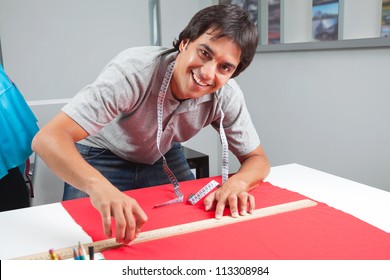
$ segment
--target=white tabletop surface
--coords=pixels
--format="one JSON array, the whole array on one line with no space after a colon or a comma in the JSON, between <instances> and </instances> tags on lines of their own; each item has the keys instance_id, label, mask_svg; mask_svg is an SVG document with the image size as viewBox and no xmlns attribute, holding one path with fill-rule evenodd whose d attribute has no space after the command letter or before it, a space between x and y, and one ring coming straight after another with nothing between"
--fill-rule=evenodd
<instances>
[{"instance_id":1,"label":"white tabletop surface","mask_svg":"<svg viewBox=\"0 0 390 280\"><path fill-rule=\"evenodd\" d=\"M332 207L339 209L373 225L385 231L390 232L390 193L379 189L374 188L296 164L290 164L271 168L271 172L267 180L274 185L294 191L313 199L327 204ZM0 259L9 259L47 251L52 248L61 248L75 246L80 242L85 243L93 241L70 216L60 203L55 203L5 212L0 212L0 238L1 242Z\"/></svg>"},{"instance_id":2,"label":"white tabletop surface","mask_svg":"<svg viewBox=\"0 0 390 280\"><path fill-rule=\"evenodd\" d=\"M53 203L39 206L4 212L0 212L0 223L1 227L0 234L1 246L0 255L0 259L10 259L22 256L30 255L47 251L51 249L69 247L78 245L78 242L85 243L93 242L92 240L73 219L63 207L61 203Z\"/></svg>"}]
</instances>

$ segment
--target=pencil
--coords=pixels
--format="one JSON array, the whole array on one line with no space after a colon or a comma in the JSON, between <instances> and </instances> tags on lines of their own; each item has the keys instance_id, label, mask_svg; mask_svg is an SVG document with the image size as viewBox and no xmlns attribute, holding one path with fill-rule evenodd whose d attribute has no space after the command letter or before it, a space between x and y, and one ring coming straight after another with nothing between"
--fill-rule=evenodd
<instances>
[{"instance_id":1,"label":"pencil","mask_svg":"<svg viewBox=\"0 0 390 280\"><path fill-rule=\"evenodd\" d=\"M79 254L77 252L76 248L73 248L73 252L74 260L80 260Z\"/></svg>"},{"instance_id":2,"label":"pencil","mask_svg":"<svg viewBox=\"0 0 390 280\"><path fill-rule=\"evenodd\" d=\"M81 260L85 260L86 256L86 253L83 247L79 241L79 245L78 249L79 247L79 252L80 258Z\"/></svg>"},{"instance_id":3,"label":"pencil","mask_svg":"<svg viewBox=\"0 0 390 280\"><path fill-rule=\"evenodd\" d=\"M53 260L58 260L60 259L58 255L56 253L54 249L50 249L49 251L50 259Z\"/></svg>"}]
</instances>

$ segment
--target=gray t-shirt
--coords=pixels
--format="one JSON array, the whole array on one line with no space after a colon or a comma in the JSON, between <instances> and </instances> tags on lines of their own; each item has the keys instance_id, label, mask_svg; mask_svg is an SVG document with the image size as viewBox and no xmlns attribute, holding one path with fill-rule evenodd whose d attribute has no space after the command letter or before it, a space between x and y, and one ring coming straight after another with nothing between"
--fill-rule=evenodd
<instances>
[{"instance_id":1,"label":"gray t-shirt","mask_svg":"<svg viewBox=\"0 0 390 280\"><path fill-rule=\"evenodd\" d=\"M158 127L157 118L157 99L163 78L168 65L175 59L178 53L174 50L160 47L139 47L125 50L116 56L102 71L95 81L81 90L62 110L91 135L80 142L81 144L108 149L120 157L138 163L152 164L161 157L156 144L157 131ZM236 155L243 155L252 151L259 145L260 141L247 110L242 92L235 81L231 79L218 91L198 98L181 101L176 100L168 88L163 107L163 131L161 137L160 150L164 155L171 147L173 142L184 142L196 135L203 128L210 124L219 132L220 108L225 114L223 125L229 145L229 149Z\"/></svg>"}]
</instances>

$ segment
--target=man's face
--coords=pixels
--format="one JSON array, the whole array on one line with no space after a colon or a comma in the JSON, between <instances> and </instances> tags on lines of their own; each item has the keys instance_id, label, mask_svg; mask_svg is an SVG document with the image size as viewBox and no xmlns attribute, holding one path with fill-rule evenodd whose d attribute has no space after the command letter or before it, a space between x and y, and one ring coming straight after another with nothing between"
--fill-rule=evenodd
<instances>
[{"instance_id":1,"label":"man's face","mask_svg":"<svg viewBox=\"0 0 390 280\"><path fill-rule=\"evenodd\" d=\"M241 48L228 37L222 37L218 39L212 39L214 34L206 32L195 40L190 42L189 40L183 40L180 44L179 48L180 52L177 56L173 76L170 84L172 93L176 99L181 100L191 98L197 98L210 93L214 92L223 86L232 76L240 62Z\"/></svg>"}]
</instances>

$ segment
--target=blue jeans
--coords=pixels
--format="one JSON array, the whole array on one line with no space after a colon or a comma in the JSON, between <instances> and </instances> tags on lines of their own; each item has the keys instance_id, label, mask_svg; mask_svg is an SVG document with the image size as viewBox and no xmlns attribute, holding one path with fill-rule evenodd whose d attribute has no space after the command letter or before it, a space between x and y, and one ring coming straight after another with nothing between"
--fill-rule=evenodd
<instances>
[{"instance_id":1,"label":"blue jeans","mask_svg":"<svg viewBox=\"0 0 390 280\"><path fill-rule=\"evenodd\" d=\"M75 143L77 148L85 160L96 169L116 187L122 191L129 190L170 183L168 176L163 169L162 158L152 165L131 162L118 157L109 150L91 147ZM182 151L180 143L175 143L169 151L165 155L169 167L175 175L178 181L194 180L195 178L186 160ZM68 200L88 196L87 194L66 183L65 182L63 200Z\"/></svg>"}]
</instances>

